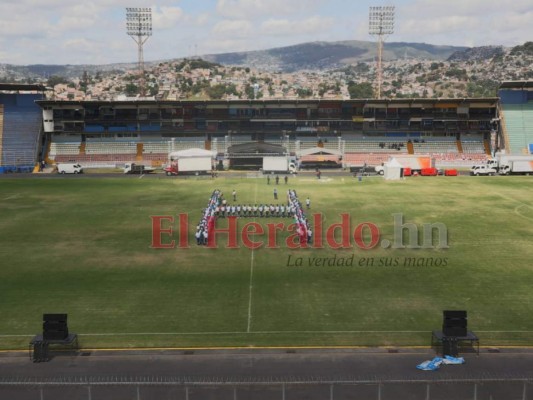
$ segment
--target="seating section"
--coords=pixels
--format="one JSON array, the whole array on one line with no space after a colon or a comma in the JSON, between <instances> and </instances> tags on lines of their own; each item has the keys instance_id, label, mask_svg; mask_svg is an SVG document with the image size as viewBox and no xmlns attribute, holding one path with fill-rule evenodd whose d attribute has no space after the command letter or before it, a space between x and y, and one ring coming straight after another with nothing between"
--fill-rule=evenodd
<instances>
[{"instance_id":1,"label":"seating section","mask_svg":"<svg viewBox=\"0 0 533 400\"><path fill-rule=\"evenodd\" d=\"M81 142L67 143L60 143L52 142L50 148L49 158L53 160L58 156L63 155L78 155L80 152L80 148Z\"/></svg>"},{"instance_id":2,"label":"seating section","mask_svg":"<svg viewBox=\"0 0 533 400\"><path fill-rule=\"evenodd\" d=\"M344 144L344 151L354 153L384 153L407 154L408 152L406 143L402 141L386 139L363 139L355 140L346 140Z\"/></svg>"},{"instance_id":3,"label":"seating section","mask_svg":"<svg viewBox=\"0 0 533 400\"><path fill-rule=\"evenodd\" d=\"M470 167L476 164L485 163L491 157L485 154L474 153L470 154L465 153L456 155L452 154L434 154L433 156L436 161L436 166L440 168L453 167Z\"/></svg>"},{"instance_id":4,"label":"seating section","mask_svg":"<svg viewBox=\"0 0 533 400\"><path fill-rule=\"evenodd\" d=\"M113 165L128 162L136 162L136 158L135 154L94 154L90 155L86 154L82 155L78 154L79 155L58 155L54 158L56 163L67 162L75 162L82 163L84 166L92 164L98 164Z\"/></svg>"},{"instance_id":5,"label":"seating section","mask_svg":"<svg viewBox=\"0 0 533 400\"><path fill-rule=\"evenodd\" d=\"M137 154L137 142L92 142L88 141L86 145L85 150L86 154L91 155L112 154L110 155L129 154Z\"/></svg>"},{"instance_id":6,"label":"seating section","mask_svg":"<svg viewBox=\"0 0 533 400\"><path fill-rule=\"evenodd\" d=\"M167 153L172 150L171 149L171 145L169 142L165 141L160 141L156 142L144 142L143 145L143 156L146 154L163 153Z\"/></svg>"},{"instance_id":7,"label":"seating section","mask_svg":"<svg viewBox=\"0 0 533 400\"><path fill-rule=\"evenodd\" d=\"M0 103L3 104L3 125L2 148L2 165L9 166L33 166L36 162L39 149L39 140L42 122L42 110L35 104L35 100L43 99L41 95L33 94L0 94Z\"/></svg>"},{"instance_id":8,"label":"seating section","mask_svg":"<svg viewBox=\"0 0 533 400\"><path fill-rule=\"evenodd\" d=\"M459 154L459 150L456 143L455 139L453 140L434 140L414 141L413 144L414 154Z\"/></svg>"},{"instance_id":9,"label":"seating section","mask_svg":"<svg viewBox=\"0 0 533 400\"><path fill-rule=\"evenodd\" d=\"M108 164L130 162L142 162L156 164L161 164L167 161L169 152L194 148L204 148L205 142L196 138L185 138L178 140L155 140L142 142L142 159L137 155L138 142L98 141L86 141L84 154L80 154L81 142L51 142L49 157L57 162L74 161L84 163L104 163ZM351 138L340 142L343 153L342 162L346 167L366 164L370 166L380 165L395 156L408 154L408 143L397 139L384 138L360 139ZM416 154L431 154L436 160L438 165L469 165L487 160L483 140L469 140L462 142L463 153L459 153L455 140L426 140L412 143ZM301 150L317 147L316 138L307 138L303 140L270 140L266 143L288 146L290 153L296 154ZM217 138L212 141L212 149L220 153L222 149L227 149L229 145L249 143L250 140L234 140L226 142L225 138ZM299 160L305 163L339 161L339 155L306 155ZM323 142L323 149L338 151L339 141L335 139L330 142Z\"/></svg>"},{"instance_id":10,"label":"seating section","mask_svg":"<svg viewBox=\"0 0 533 400\"><path fill-rule=\"evenodd\" d=\"M396 154L390 154L382 153L378 154L358 153L345 153L343 161L346 166L361 166L365 164L369 166L376 166L388 161L390 156L394 156Z\"/></svg>"},{"instance_id":11,"label":"seating section","mask_svg":"<svg viewBox=\"0 0 533 400\"><path fill-rule=\"evenodd\" d=\"M484 143L481 141L462 141L461 143L463 151L463 153L470 154L485 154L485 150Z\"/></svg>"},{"instance_id":12,"label":"seating section","mask_svg":"<svg viewBox=\"0 0 533 400\"><path fill-rule=\"evenodd\" d=\"M185 150L193 148L201 148L201 149L205 148L205 141L203 140L196 141L182 140L175 140L172 145L172 142L171 145L171 151L176 151Z\"/></svg>"},{"instance_id":13,"label":"seating section","mask_svg":"<svg viewBox=\"0 0 533 400\"><path fill-rule=\"evenodd\" d=\"M529 144L533 144L533 101L521 104L502 104L505 123L511 149L511 153L518 154L522 154L525 148L527 152Z\"/></svg>"}]
</instances>

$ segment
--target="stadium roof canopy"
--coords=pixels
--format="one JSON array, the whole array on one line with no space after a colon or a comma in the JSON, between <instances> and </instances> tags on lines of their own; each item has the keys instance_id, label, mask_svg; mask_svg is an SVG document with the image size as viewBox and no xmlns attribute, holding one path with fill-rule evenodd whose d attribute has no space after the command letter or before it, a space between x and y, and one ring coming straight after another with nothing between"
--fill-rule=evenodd
<instances>
[{"instance_id":1,"label":"stadium roof canopy","mask_svg":"<svg viewBox=\"0 0 533 400\"><path fill-rule=\"evenodd\" d=\"M532 89L533 87L533 80L529 80L531 81L505 81L500 84L499 89Z\"/></svg>"},{"instance_id":2,"label":"stadium roof canopy","mask_svg":"<svg viewBox=\"0 0 533 400\"><path fill-rule=\"evenodd\" d=\"M0 91L43 91L47 90L45 86L36 84L20 84L4 83L0 83Z\"/></svg>"},{"instance_id":3,"label":"stadium roof canopy","mask_svg":"<svg viewBox=\"0 0 533 400\"><path fill-rule=\"evenodd\" d=\"M319 147L313 147L313 148L301 150L299 153L300 156L311 155L335 155L340 156L343 154L340 151L331 149L327 149Z\"/></svg>"},{"instance_id":4,"label":"stadium roof canopy","mask_svg":"<svg viewBox=\"0 0 533 400\"><path fill-rule=\"evenodd\" d=\"M277 156L283 156L287 154L287 150L283 146L275 144L266 143L262 142L249 142L251 143L236 144L228 147L227 151L229 158L250 157Z\"/></svg>"}]
</instances>

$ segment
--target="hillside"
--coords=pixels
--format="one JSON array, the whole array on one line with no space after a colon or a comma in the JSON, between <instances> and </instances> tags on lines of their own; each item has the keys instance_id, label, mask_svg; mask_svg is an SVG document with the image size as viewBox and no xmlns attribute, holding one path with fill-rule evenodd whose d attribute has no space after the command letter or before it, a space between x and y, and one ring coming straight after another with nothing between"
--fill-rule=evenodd
<instances>
[{"instance_id":1,"label":"hillside","mask_svg":"<svg viewBox=\"0 0 533 400\"><path fill-rule=\"evenodd\" d=\"M306 43L290 46L257 51L214 54L200 56L205 60L224 65L235 66L243 66L270 71L294 72L301 70L327 70L358 62L370 62L376 57L376 43L369 41L340 41L338 42L320 42ZM22 79L45 80L54 75L72 79L81 77L84 72L94 75L98 72L103 75L119 73L135 69L137 63L126 63L99 65L47 65L37 64L24 66L8 64L0 64L0 81L14 81ZM407 57L423 60L439 61L445 60L455 52L466 50L468 48L453 46L439 46L422 43L386 43L384 49L384 60L390 61ZM175 61L179 59L146 62L146 66L150 67L162 62Z\"/></svg>"},{"instance_id":2,"label":"hillside","mask_svg":"<svg viewBox=\"0 0 533 400\"><path fill-rule=\"evenodd\" d=\"M368 41L342 41L338 42L318 42L306 43L290 46L257 51L214 54L203 56L204 59L226 65L246 66L271 71L294 72L300 70L320 70L336 68L355 63L372 61L377 56L376 43ZM391 61L404 58L414 58L423 60L438 61L445 60L455 52L467 50L465 47L447 46L439 46L422 43L391 42L384 45L384 60Z\"/></svg>"},{"instance_id":3,"label":"hillside","mask_svg":"<svg viewBox=\"0 0 533 400\"><path fill-rule=\"evenodd\" d=\"M268 50L243 53L230 53L208 56L203 59L180 59L146 63L146 95L153 98L168 100L193 99L289 99L318 98L328 99L368 98L375 95L375 45L371 42L346 41L331 43L318 42ZM513 48L490 46L467 48L410 43L391 43L386 45L384 57L382 95L389 98L491 97L496 95L499 83L506 80L533 80L533 42L528 42ZM54 88L54 98L68 100L109 100L140 97L139 79L136 63L97 66L81 65L43 65L21 66L0 65L0 82L12 82L43 83Z\"/></svg>"}]
</instances>

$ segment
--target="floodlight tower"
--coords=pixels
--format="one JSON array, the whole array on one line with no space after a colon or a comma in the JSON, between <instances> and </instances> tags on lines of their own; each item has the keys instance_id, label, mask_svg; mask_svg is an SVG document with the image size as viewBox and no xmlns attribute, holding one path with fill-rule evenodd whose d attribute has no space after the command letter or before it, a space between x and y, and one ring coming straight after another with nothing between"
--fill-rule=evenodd
<instances>
[{"instance_id":1,"label":"floodlight tower","mask_svg":"<svg viewBox=\"0 0 533 400\"><path fill-rule=\"evenodd\" d=\"M395 6L378 6L376 7L370 7L369 12L369 34L377 38L378 50L378 59L376 76L377 86L376 94L378 99L381 99L382 74L382 63L383 45L386 37L394 33Z\"/></svg>"},{"instance_id":2,"label":"floodlight tower","mask_svg":"<svg viewBox=\"0 0 533 400\"><path fill-rule=\"evenodd\" d=\"M151 8L126 8L126 18L127 34L138 44L138 67L140 76L139 81L139 89L141 97L145 97L145 81L144 58L144 52L143 48L144 44L152 34L152 12Z\"/></svg>"}]
</instances>

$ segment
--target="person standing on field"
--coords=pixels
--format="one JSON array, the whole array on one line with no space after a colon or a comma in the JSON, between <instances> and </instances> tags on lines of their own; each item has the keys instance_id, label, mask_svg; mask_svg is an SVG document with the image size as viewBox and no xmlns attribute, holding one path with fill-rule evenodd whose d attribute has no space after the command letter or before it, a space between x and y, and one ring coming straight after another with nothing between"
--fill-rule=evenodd
<instances>
[{"instance_id":1,"label":"person standing on field","mask_svg":"<svg viewBox=\"0 0 533 400\"><path fill-rule=\"evenodd\" d=\"M233 197L233 201L235 202L237 197L237 194L235 188L232 193Z\"/></svg>"}]
</instances>

